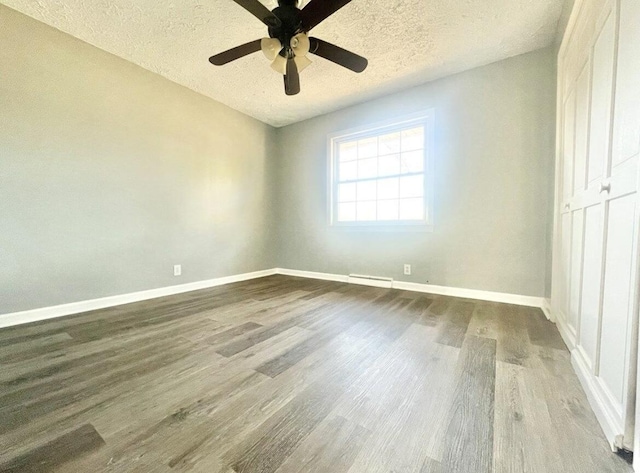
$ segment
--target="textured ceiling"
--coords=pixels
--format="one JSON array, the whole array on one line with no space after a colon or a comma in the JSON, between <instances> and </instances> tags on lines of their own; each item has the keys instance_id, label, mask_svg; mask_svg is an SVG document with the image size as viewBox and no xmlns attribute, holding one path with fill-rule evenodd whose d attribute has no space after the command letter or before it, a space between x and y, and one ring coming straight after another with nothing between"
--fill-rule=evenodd
<instances>
[{"instance_id":1,"label":"textured ceiling","mask_svg":"<svg viewBox=\"0 0 640 473\"><path fill-rule=\"evenodd\" d=\"M284 95L282 77L272 70L262 54L257 53L222 67L211 66L208 56L266 35L266 26L231 0L1 0L6 5L114 54L274 126L283 126L427 81L544 47L553 43L564 0L355 0L313 30L314 35L369 58L369 67L363 74L356 74L318 57L310 55L314 63L301 74L302 93L291 98ZM276 6L276 0L260 0L271 9Z\"/></svg>"}]
</instances>

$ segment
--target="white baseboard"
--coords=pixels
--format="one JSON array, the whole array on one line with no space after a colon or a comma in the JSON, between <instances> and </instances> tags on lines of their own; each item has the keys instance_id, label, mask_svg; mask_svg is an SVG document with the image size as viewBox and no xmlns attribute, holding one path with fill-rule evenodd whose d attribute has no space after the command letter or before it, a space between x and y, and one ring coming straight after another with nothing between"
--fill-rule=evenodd
<instances>
[{"instance_id":1,"label":"white baseboard","mask_svg":"<svg viewBox=\"0 0 640 473\"><path fill-rule=\"evenodd\" d=\"M552 310L550 305L552 318L555 322L564 341L571 353L571 361L574 371L578 377L581 385L586 394L590 405L613 451L616 451L616 440L619 435L624 432L624 423L620 415L617 411L612 400L599 380L590 371L588 364L581 351L576 345L576 338L575 334L566 324L563 315Z\"/></svg>"},{"instance_id":2,"label":"white baseboard","mask_svg":"<svg viewBox=\"0 0 640 473\"><path fill-rule=\"evenodd\" d=\"M278 274L299 277L340 282L356 282L347 275L342 275L286 269L282 268L275 268L266 270L167 287L71 303L0 315L0 328L40 321L100 309L167 296L268 276ZM512 304L540 308L544 307L544 298L510 294L423 284L397 281L392 281L391 288L417 292ZM357 284L366 284L359 280Z\"/></svg>"},{"instance_id":3,"label":"white baseboard","mask_svg":"<svg viewBox=\"0 0 640 473\"><path fill-rule=\"evenodd\" d=\"M184 284L107 297L71 303L0 315L0 328L23 324L60 317L136 302L193 291L272 275L277 274L275 269L266 270L230 276Z\"/></svg>"},{"instance_id":4,"label":"white baseboard","mask_svg":"<svg viewBox=\"0 0 640 473\"><path fill-rule=\"evenodd\" d=\"M552 316L557 326L561 336L565 344L570 351L574 349L576 342L575 334L569 329L565 323L562 315L556 313L552 308Z\"/></svg>"},{"instance_id":5,"label":"white baseboard","mask_svg":"<svg viewBox=\"0 0 640 473\"><path fill-rule=\"evenodd\" d=\"M621 426L622 422L620 415L616 413L615 408L608 399L608 396L598 378L596 378L590 373L587 365L579 350L575 349L571 351L571 357L572 365L587 396L589 403L597 418L610 445L612 451L617 450L616 440L624 431L624 425Z\"/></svg>"},{"instance_id":6,"label":"white baseboard","mask_svg":"<svg viewBox=\"0 0 640 473\"><path fill-rule=\"evenodd\" d=\"M308 278L322 280L341 282L348 282L348 275L341 275L326 273L315 272L295 270L280 268L276 268L275 271L278 274L290 276Z\"/></svg>"},{"instance_id":7,"label":"white baseboard","mask_svg":"<svg viewBox=\"0 0 640 473\"><path fill-rule=\"evenodd\" d=\"M543 301L542 306L542 310L548 320L555 323L555 318L553 312L551 308L551 300L547 298L544 298Z\"/></svg>"},{"instance_id":8,"label":"white baseboard","mask_svg":"<svg viewBox=\"0 0 640 473\"><path fill-rule=\"evenodd\" d=\"M539 308L543 308L544 298L486 291L433 285L398 281L393 281L391 286L395 289L431 294L465 298L486 301L497 302ZM350 282L349 277L335 274L323 273L277 268L276 271L278 274L308 278L334 281L345 282Z\"/></svg>"},{"instance_id":9,"label":"white baseboard","mask_svg":"<svg viewBox=\"0 0 640 473\"><path fill-rule=\"evenodd\" d=\"M464 298L485 301L496 302L531 307L542 308L543 302L543 298L539 297L527 296L504 293L486 291L453 287L440 286L407 282L393 281L393 288L416 292Z\"/></svg>"}]
</instances>

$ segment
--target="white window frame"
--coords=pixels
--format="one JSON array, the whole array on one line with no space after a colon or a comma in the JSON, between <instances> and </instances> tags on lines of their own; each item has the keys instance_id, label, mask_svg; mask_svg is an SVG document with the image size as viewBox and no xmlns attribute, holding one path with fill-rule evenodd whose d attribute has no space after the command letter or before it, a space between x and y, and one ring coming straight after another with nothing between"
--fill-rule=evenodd
<instances>
[{"instance_id":1,"label":"white window frame","mask_svg":"<svg viewBox=\"0 0 640 473\"><path fill-rule=\"evenodd\" d=\"M410 231L433 232L434 174L434 111L430 109L416 114L407 115L330 134L327 138L328 162L327 188L328 202L328 225L333 228L351 230L392 231ZM341 222L337 220L338 191L337 172L338 147L341 142L350 141L387 134L400 129L404 129L420 125L424 126L424 186L425 220L397 221L357 221Z\"/></svg>"}]
</instances>

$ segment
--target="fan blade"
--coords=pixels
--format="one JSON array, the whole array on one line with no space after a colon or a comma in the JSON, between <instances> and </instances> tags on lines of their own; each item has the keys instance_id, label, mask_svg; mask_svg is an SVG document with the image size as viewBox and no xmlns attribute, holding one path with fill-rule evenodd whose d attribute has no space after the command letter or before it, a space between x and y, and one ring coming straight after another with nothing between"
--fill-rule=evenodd
<instances>
[{"instance_id":1,"label":"fan blade","mask_svg":"<svg viewBox=\"0 0 640 473\"><path fill-rule=\"evenodd\" d=\"M310 52L351 70L358 73L362 72L368 67L368 60L365 58L328 42L313 37L310 38L311 46Z\"/></svg>"},{"instance_id":2,"label":"fan blade","mask_svg":"<svg viewBox=\"0 0 640 473\"><path fill-rule=\"evenodd\" d=\"M216 66L220 66L261 50L261 39L260 39L244 44L210 57L209 61Z\"/></svg>"},{"instance_id":3,"label":"fan blade","mask_svg":"<svg viewBox=\"0 0 640 473\"><path fill-rule=\"evenodd\" d=\"M351 1L352 0L311 0L301 11L301 18L304 30L308 32L309 31Z\"/></svg>"},{"instance_id":4,"label":"fan blade","mask_svg":"<svg viewBox=\"0 0 640 473\"><path fill-rule=\"evenodd\" d=\"M241 6L261 21L266 25L270 27L277 27L281 25L280 19L278 18L261 3L257 0L234 0L237 4Z\"/></svg>"},{"instance_id":5,"label":"fan blade","mask_svg":"<svg viewBox=\"0 0 640 473\"><path fill-rule=\"evenodd\" d=\"M299 74L296 63L293 57L292 57L287 60L286 75L284 76L285 86L285 93L288 95L297 95L300 91L300 87Z\"/></svg>"}]
</instances>

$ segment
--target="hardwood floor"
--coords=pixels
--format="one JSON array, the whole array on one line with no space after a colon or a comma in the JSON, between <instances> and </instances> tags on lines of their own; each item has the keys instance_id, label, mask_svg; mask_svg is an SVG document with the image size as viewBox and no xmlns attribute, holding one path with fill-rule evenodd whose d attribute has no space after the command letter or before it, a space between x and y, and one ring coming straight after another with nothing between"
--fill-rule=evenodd
<instances>
[{"instance_id":1,"label":"hardwood floor","mask_svg":"<svg viewBox=\"0 0 640 473\"><path fill-rule=\"evenodd\" d=\"M536 309L320 281L276 276L8 329L0 330L0 472L53 472L362 473L555 473L612 473L632 471L622 459L611 453L570 364L570 357L554 325Z\"/></svg>"}]
</instances>

